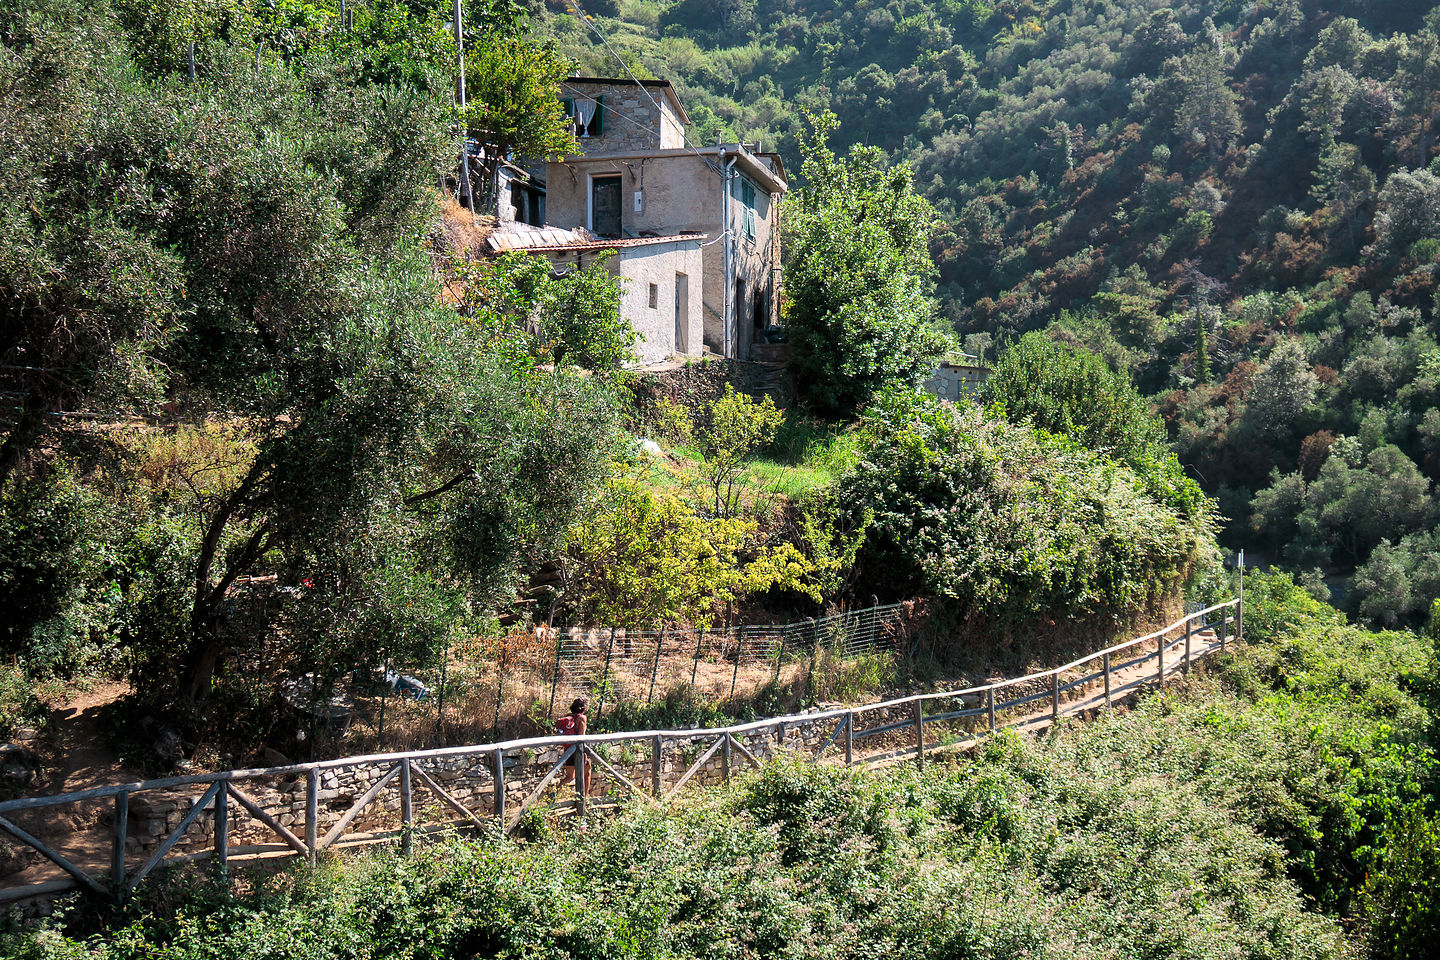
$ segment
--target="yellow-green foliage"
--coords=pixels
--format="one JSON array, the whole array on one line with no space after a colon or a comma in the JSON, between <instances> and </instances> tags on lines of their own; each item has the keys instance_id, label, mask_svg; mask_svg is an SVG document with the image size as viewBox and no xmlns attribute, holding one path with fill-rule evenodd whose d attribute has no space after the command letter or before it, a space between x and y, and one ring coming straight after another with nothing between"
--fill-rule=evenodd
<instances>
[{"instance_id":1,"label":"yellow-green foliage","mask_svg":"<svg viewBox=\"0 0 1440 960\"><path fill-rule=\"evenodd\" d=\"M649 489L631 476L612 481L602 508L573 532L566 553L568 570L585 610L599 622L629 626L676 620L708 625L727 603L777 586L819 597L807 580L815 566L790 543L766 544L754 519L735 517L703 517L671 493Z\"/></svg>"},{"instance_id":2,"label":"yellow-green foliage","mask_svg":"<svg viewBox=\"0 0 1440 960\"><path fill-rule=\"evenodd\" d=\"M727 385L723 395L705 407L693 431L694 442L705 459L699 471L714 498L714 512L721 516L732 516L738 509L737 485L744 471L746 459L759 448L771 442L784 419L784 415L767 394L757 401Z\"/></svg>"}]
</instances>

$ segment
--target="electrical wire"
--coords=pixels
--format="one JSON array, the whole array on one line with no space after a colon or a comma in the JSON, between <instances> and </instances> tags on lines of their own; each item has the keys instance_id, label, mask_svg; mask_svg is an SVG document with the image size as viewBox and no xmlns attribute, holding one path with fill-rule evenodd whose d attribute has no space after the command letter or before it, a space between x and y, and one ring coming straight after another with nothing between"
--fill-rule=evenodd
<instances>
[{"instance_id":1,"label":"electrical wire","mask_svg":"<svg viewBox=\"0 0 1440 960\"><path fill-rule=\"evenodd\" d=\"M592 17L584 11L578 0L566 0L567 4L573 9L576 15L600 40L602 44L619 63L626 74L644 94L656 109L658 115L663 116L663 109L646 86L631 70L628 65L594 21ZM706 157L691 143L682 126L681 133L684 144L689 149L718 175L725 177L719 164Z\"/></svg>"}]
</instances>

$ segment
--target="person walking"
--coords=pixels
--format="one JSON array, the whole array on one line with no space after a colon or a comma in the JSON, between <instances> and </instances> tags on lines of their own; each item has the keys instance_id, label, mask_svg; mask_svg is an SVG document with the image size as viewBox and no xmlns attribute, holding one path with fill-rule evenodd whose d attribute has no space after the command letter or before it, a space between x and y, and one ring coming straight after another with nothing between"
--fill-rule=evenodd
<instances>
[{"instance_id":1,"label":"person walking","mask_svg":"<svg viewBox=\"0 0 1440 960\"><path fill-rule=\"evenodd\" d=\"M578 698L572 702L570 713L558 719L556 723L557 732L561 735L585 736L588 725L586 713L588 706L587 699ZM571 756L561 780L567 784L573 782L579 763L582 744L573 744L575 752ZM581 787L585 796L590 796L591 765L587 762L584 766L584 781Z\"/></svg>"}]
</instances>

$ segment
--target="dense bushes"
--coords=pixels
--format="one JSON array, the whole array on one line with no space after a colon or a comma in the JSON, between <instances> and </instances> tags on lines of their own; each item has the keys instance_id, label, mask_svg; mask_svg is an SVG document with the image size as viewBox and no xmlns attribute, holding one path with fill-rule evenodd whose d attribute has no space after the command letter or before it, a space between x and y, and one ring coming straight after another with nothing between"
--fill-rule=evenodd
<instances>
[{"instance_id":1,"label":"dense bushes","mask_svg":"<svg viewBox=\"0 0 1440 960\"><path fill-rule=\"evenodd\" d=\"M859 559L863 587L888 597L922 593L952 600L963 614L999 630L1041 618L1069 619L1095 613L1129 613L1184 581L1208 536L1207 515L1184 516L1151 495L1143 478L1127 466L1061 437L991 419L976 407L950 407L918 395L896 395L871 414L872 444L859 461L837 480L833 498L844 510L874 514Z\"/></svg>"},{"instance_id":2,"label":"dense bushes","mask_svg":"<svg viewBox=\"0 0 1440 960\"><path fill-rule=\"evenodd\" d=\"M1038 741L1004 734L969 760L871 774L781 762L727 792L688 795L687 804L663 811L637 805L615 819L570 833L541 826L542 843L445 840L410 860L382 854L256 880L252 893L226 897L189 878L177 908L136 909L118 928L89 940L68 940L54 929L16 935L0 946L20 958L515 957L1081 957L1348 958L1369 929L1369 952L1378 957L1419 957L1434 935L1435 899L1425 856L1434 848L1433 827L1412 818L1433 765L1424 738L1429 717L1413 690L1434 677L1434 650L1410 635L1356 631L1283 577L1250 577L1247 629L1253 642L1219 674Z\"/></svg>"},{"instance_id":3,"label":"dense bushes","mask_svg":"<svg viewBox=\"0 0 1440 960\"><path fill-rule=\"evenodd\" d=\"M201 9L128 0L78 6L67 0L21 0L0 7L0 138L16 146L0 155L0 182L10 200L0 214L0 374L9 404L0 451L0 595L21 614L1 627L0 652L21 655L37 677L59 663L83 670L88 652L116 648L146 707L204 741L212 689L261 672L270 691L286 675L314 673L322 683L374 665L385 654L423 663L514 597L531 564L558 551L567 529L601 488L618 445L618 411L609 378L585 376L573 364L616 367L628 357L634 334L618 315L618 288L601 267L560 282L510 262L458 313L441 293L425 233L441 214L435 184L454 156L448 39L437 11L387 2L355 12L353 28L319 7L224 1ZM485 42L524 28L498 6L487 15ZM546 327L517 349L515 314Z\"/></svg>"}]
</instances>

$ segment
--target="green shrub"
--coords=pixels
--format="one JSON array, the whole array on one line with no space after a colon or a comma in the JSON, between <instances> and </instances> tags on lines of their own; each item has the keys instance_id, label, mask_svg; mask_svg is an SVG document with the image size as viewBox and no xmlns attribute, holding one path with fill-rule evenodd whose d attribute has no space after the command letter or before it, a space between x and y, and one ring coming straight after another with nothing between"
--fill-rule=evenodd
<instances>
[{"instance_id":1,"label":"green shrub","mask_svg":"<svg viewBox=\"0 0 1440 960\"><path fill-rule=\"evenodd\" d=\"M1105 611L1130 613L1184 581L1209 534L1207 517L1178 514L1128 466L1082 448L1072 440L989 419L975 407L951 408L917 395L893 395L867 421L873 442L856 464L837 480L832 501L851 515L874 514L859 555L860 591L888 597L928 594L953 602L963 614L1000 630L1038 618L1069 619Z\"/></svg>"}]
</instances>

